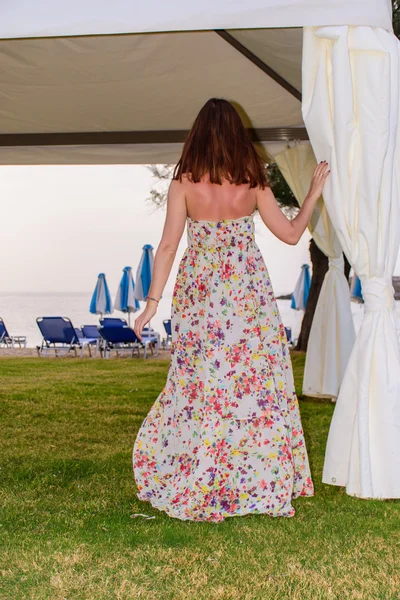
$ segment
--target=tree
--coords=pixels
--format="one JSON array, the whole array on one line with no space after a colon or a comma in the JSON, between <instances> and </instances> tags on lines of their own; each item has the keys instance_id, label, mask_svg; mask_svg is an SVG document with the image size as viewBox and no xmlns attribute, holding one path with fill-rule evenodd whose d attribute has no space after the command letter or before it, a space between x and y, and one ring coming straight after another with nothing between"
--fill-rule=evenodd
<instances>
[{"instance_id":1,"label":"tree","mask_svg":"<svg viewBox=\"0 0 400 600\"><path fill-rule=\"evenodd\" d=\"M400 4L399 0L394 0L392 1L393 21L393 27L395 35L399 38L400 38Z\"/></svg>"},{"instance_id":2,"label":"tree","mask_svg":"<svg viewBox=\"0 0 400 600\"><path fill-rule=\"evenodd\" d=\"M311 239L309 247L312 266L312 275L310 291L303 319L296 349L303 351L307 351L308 341L315 311L323 281L328 268L328 259L325 254L321 251L313 239ZM267 167L270 184L276 198L282 209L288 217L293 217L298 212L299 206L297 201L277 165L273 163Z\"/></svg>"},{"instance_id":3,"label":"tree","mask_svg":"<svg viewBox=\"0 0 400 600\"><path fill-rule=\"evenodd\" d=\"M165 206L167 198L168 189L167 185L172 179L174 167L173 165L163 164L165 165L148 165L148 168L156 181L154 186L151 188L148 200L151 203L157 208L161 208Z\"/></svg>"}]
</instances>

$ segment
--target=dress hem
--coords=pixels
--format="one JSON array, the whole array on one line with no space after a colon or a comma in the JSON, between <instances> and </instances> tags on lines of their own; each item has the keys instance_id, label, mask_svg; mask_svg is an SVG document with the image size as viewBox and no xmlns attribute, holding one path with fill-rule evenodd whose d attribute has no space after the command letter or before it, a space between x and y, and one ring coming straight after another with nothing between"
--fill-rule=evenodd
<instances>
[{"instance_id":1,"label":"dress hem","mask_svg":"<svg viewBox=\"0 0 400 600\"><path fill-rule=\"evenodd\" d=\"M273 518L291 518L295 516L295 508L290 505L289 511L282 512L282 511L274 513L267 509L263 510L251 510L240 512L234 514L230 513L216 513L217 518L192 518L172 513L169 509L171 504L165 504L161 502L155 502L148 498L143 497L142 498L138 492L137 497L140 501L149 503L154 508L163 512L172 518L175 518L184 521L203 522L220 523L228 518L252 515L266 515ZM306 493L304 494L300 493L292 496L292 500L295 500L299 498L309 498L314 496L314 490L310 493Z\"/></svg>"}]
</instances>

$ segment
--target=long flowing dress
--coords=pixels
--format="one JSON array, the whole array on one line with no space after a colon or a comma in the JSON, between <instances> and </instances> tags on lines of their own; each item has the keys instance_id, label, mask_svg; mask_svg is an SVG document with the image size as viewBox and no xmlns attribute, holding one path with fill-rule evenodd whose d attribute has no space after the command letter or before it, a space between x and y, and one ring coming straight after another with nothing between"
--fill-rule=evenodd
<instances>
[{"instance_id":1,"label":"long flowing dress","mask_svg":"<svg viewBox=\"0 0 400 600\"><path fill-rule=\"evenodd\" d=\"M265 263L255 242L253 216L217 222L188 220L188 245L180 264L172 300L172 357L166 384L139 430L133 453L133 463L139 498L166 512L170 516L185 520L218 522L226 517L257 513L291 517L295 512L291 502L294 497L314 495L287 342Z\"/></svg>"}]
</instances>

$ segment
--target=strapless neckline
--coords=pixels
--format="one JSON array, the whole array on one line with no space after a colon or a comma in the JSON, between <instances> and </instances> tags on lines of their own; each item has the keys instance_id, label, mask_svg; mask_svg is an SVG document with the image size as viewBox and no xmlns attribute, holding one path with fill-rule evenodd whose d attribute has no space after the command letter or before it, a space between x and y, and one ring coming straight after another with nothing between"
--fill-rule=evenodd
<instances>
[{"instance_id":1,"label":"strapless neckline","mask_svg":"<svg viewBox=\"0 0 400 600\"><path fill-rule=\"evenodd\" d=\"M188 220L194 223L207 223L211 224L226 223L231 223L252 219L254 216L255 212L250 215L248 215L234 219L221 219L217 221L204 219L200 220L196 219L192 219L191 217L187 216L187 220Z\"/></svg>"}]
</instances>

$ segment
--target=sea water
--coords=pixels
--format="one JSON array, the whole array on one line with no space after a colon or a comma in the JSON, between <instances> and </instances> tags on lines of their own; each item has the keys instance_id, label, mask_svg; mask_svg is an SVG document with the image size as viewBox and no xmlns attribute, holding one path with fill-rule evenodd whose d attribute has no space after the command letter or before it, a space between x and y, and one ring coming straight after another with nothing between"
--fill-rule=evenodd
<instances>
[{"instance_id":1,"label":"sea water","mask_svg":"<svg viewBox=\"0 0 400 600\"><path fill-rule=\"evenodd\" d=\"M59 316L68 317L72 322L74 327L90 324L99 325L99 316L90 314L89 308L92 293L0 293L0 316L5 322L10 335L27 335L28 347L34 347L40 343L41 337L36 321L36 317L51 316ZM278 300L278 304L284 325L291 328L293 339L297 338L300 330L303 312L291 309L291 300ZM162 320L170 318L171 310L171 294L167 294L161 299L156 316L151 321L152 327L164 337L165 333ZM362 321L363 311L363 306L352 302L352 311L357 331ZM116 311L110 316L122 318L128 318L123 313ZM139 313L131 314L131 325ZM396 302L398 316L400 316L400 302ZM144 308L144 303L140 304Z\"/></svg>"}]
</instances>

